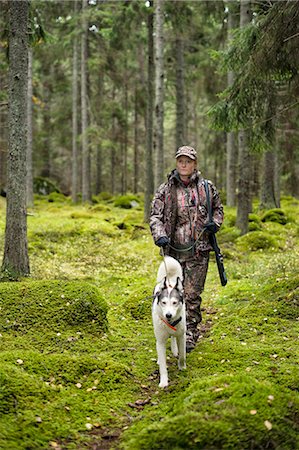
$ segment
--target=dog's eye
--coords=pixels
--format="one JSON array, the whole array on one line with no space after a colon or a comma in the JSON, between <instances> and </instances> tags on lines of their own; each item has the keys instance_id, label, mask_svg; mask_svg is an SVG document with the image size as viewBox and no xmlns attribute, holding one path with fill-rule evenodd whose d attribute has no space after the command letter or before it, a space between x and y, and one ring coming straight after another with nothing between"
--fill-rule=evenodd
<instances>
[{"instance_id":1,"label":"dog's eye","mask_svg":"<svg viewBox=\"0 0 299 450\"><path fill-rule=\"evenodd\" d=\"M165 306L166 305L166 301L165 300L161 302L163 306L164 305Z\"/></svg>"},{"instance_id":2,"label":"dog's eye","mask_svg":"<svg viewBox=\"0 0 299 450\"><path fill-rule=\"evenodd\" d=\"M172 302L173 306L175 306L179 303L176 301L174 301Z\"/></svg>"}]
</instances>

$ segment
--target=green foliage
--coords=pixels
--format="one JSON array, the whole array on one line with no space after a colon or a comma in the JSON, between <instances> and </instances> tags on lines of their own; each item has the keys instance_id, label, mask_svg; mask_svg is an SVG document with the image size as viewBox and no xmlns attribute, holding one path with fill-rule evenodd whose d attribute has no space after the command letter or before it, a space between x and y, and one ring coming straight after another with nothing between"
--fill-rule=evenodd
<instances>
[{"instance_id":1,"label":"green foliage","mask_svg":"<svg viewBox=\"0 0 299 450\"><path fill-rule=\"evenodd\" d=\"M33 187L34 193L41 195L48 195L52 193L60 193L60 192L59 188L55 185L55 183L47 178L41 177L35 177L33 181Z\"/></svg>"},{"instance_id":2,"label":"green foliage","mask_svg":"<svg viewBox=\"0 0 299 450\"><path fill-rule=\"evenodd\" d=\"M294 51L297 52L294 38L299 17L294 2L275 2L271 8L261 9L250 24L234 33L234 37L228 49L220 55L221 66L224 71L230 70L234 72L234 82L232 86L224 90L220 95L220 100L209 112L212 126L216 129L229 130L244 129L248 131L250 147L255 150L261 150L270 149L273 144L277 122L281 113L278 108L281 104L280 88L287 82L291 90L296 91L298 82L298 58L294 58ZM287 109L290 108L290 101L287 95L284 100ZM292 24L289 30L287 24ZM291 107L297 106L295 102Z\"/></svg>"}]
</instances>

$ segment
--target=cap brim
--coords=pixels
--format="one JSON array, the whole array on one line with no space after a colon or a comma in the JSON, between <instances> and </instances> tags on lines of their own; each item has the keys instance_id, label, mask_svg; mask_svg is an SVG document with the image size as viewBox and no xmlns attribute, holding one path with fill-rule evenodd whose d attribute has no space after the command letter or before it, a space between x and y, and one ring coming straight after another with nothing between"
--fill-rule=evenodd
<instances>
[{"instance_id":1,"label":"cap brim","mask_svg":"<svg viewBox=\"0 0 299 450\"><path fill-rule=\"evenodd\" d=\"M177 158L181 156L186 156L193 160L196 160L196 157L192 155L182 152L180 153L177 155L176 154L176 158Z\"/></svg>"}]
</instances>

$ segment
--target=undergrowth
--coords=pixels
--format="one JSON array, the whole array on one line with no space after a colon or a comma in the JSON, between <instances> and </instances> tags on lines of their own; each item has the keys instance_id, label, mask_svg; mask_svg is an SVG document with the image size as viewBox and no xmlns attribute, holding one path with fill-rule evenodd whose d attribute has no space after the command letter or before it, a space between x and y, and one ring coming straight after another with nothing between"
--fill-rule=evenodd
<instances>
[{"instance_id":1,"label":"undergrowth","mask_svg":"<svg viewBox=\"0 0 299 450\"><path fill-rule=\"evenodd\" d=\"M213 255L203 298L203 319L199 341L195 350L187 356L187 370L179 373L176 360L168 355L170 385L167 389L159 390L154 338L151 323L151 297L156 271L161 259L152 241L147 224L142 221L141 197L113 198L109 195L96 197L95 205L75 206L61 195L57 198L39 196L28 218L28 234L31 270L31 278L17 283L0 283L0 448L4 450L77 449L167 450L174 449L269 449L292 450L298 447L298 369L297 360L299 279L298 274L299 203L288 196L283 200L281 209L269 212L256 210L250 217L251 231L241 238L235 226L236 210L226 207L225 223L218 235L229 281L226 287L221 287ZM0 242L3 248L4 234L4 214L0 214ZM0 207L4 210L3 198Z\"/></svg>"}]
</instances>

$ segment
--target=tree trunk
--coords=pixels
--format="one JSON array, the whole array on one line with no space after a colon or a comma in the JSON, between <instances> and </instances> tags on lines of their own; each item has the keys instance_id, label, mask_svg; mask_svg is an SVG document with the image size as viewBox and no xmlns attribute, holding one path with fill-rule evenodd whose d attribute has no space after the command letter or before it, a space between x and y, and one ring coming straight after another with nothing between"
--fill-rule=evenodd
<instances>
[{"instance_id":1,"label":"tree trunk","mask_svg":"<svg viewBox=\"0 0 299 450\"><path fill-rule=\"evenodd\" d=\"M27 111L28 128L27 139L27 178L26 182L27 186L27 206L33 206L34 201L33 190L33 175L32 154L33 150L32 146L33 142L33 122L32 99L33 92L32 83L32 61L33 55L32 49L33 48L29 47L28 52L28 82Z\"/></svg>"},{"instance_id":2,"label":"tree trunk","mask_svg":"<svg viewBox=\"0 0 299 450\"><path fill-rule=\"evenodd\" d=\"M277 172L277 155L275 150L271 151L267 151L263 156L263 166L262 175L261 186L260 209L270 209L274 208L279 207L279 200L280 199L276 198L277 192L277 178L276 180Z\"/></svg>"},{"instance_id":3,"label":"tree trunk","mask_svg":"<svg viewBox=\"0 0 299 450\"><path fill-rule=\"evenodd\" d=\"M242 235L247 233L248 229L248 216L251 209L251 194L250 190L251 176L251 171L250 156L249 152L247 131L241 130L239 133L239 163L238 178L239 176L238 185L238 201L236 225L241 231ZM240 7L240 28L244 27L251 21L250 0L241 0Z\"/></svg>"},{"instance_id":4,"label":"tree trunk","mask_svg":"<svg viewBox=\"0 0 299 450\"><path fill-rule=\"evenodd\" d=\"M88 22L86 16L86 12L88 4L86 0L82 0L82 27L81 50L81 104L82 126L82 202L91 202L91 170L90 151L88 139L88 106L87 83L87 79L88 41Z\"/></svg>"},{"instance_id":5,"label":"tree trunk","mask_svg":"<svg viewBox=\"0 0 299 450\"><path fill-rule=\"evenodd\" d=\"M228 206L236 206L236 194L237 172L238 149L237 144L237 136L235 132L228 132L227 135L226 148L227 152L226 167L226 185L227 197L226 202ZM227 25L228 29L228 35L227 37L228 43L231 39L233 30L238 27L239 23L239 18L237 13L238 3L234 0L228 0L226 4L228 11L228 21ZM228 87L232 86L234 79L234 74L232 71L228 71L227 80Z\"/></svg>"},{"instance_id":6,"label":"tree trunk","mask_svg":"<svg viewBox=\"0 0 299 450\"><path fill-rule=\"evenodd\" d=\"M154 83L154 55L153 32L153 24L152 1L151 3L151 9L148 14L147 26L148 32L148 69L147 92L147 100L146 123L146 134L145 177L145 195L144 218L147 223L149 219L151 200L154 190L153 158L153 97L154 91L153 87Z\"/></svg>"},{"instance_id":7,"label":"tree trunk","mask_svg":"<svg viewBox=\"0 0 299 450\"><path fill-rule=\"evenodd\" d=\"M175 42L176 68L176 148L186 144L186 128L185 105L185 97L184 74L184 44L183 40L181 36L177 36Z\"/></svg>"},{"instance_id":8,"label":"tree trunk","mask_svg":"<svg viewBox=\"0 0 299 450\"><path fill-rule=\"evenodd\" d=\"M163 181L164 177L164 37L163 33L164 21L164 0L156 0L155 5L155 64L155 120L155 145L156 167L156 186L160 185Z\"/></svg>"},{"instance_id":9,"label":"tree trunk","mask_svg":"<svg viewBox=\"0 0 299 450\"><path fill-rule=\"evenodd\" d=\"M78 200L79 184L78 161L78 147L77 143L78 137L78 37L76 33L73 42L73 50L72 73L72 200L75 204ZM74 15L76 16L78 12L78 0L74 0Z\"/></svg>"},{"instance_id":10,"label":"tree trunk","mask_svg":"<svg viewBox=\"0 0 299 450\"><path fill-rule=\"evenodd\" d=\"M124 83L124 104L123 106L125 114L125 122L122 127L123 129L122 155L122 185L121 189L123 196L127 191L127 169L128 171L127 164L128 142L128 86L126 80ZM125 71L125 76L127 77L126 72L127 74L127 67Z\"/></svg>"},{"instance_id":11,"label":"tree trunk","mask_svg":"<svg viewBox=\"0 0 299 450\"><path fill-rule=\"evenodd\" d=\"M9 19L10 25L9 34L9 134L7 172L7 202L4 256L2 266L2 273L14 279L20 276L25 276L30 274L28 253L27 234L26 201L26 164L27 142L27 103L28 81L28 16L29 6L27 0L17 1L11 0L9 4Z\"/></svg>"},{"instance_id":12,"label":"tree trunk","mask_svg":"<svg viewBox=\"0 0 299 450\"><path fill-rule=\"evenodd\" d=\"M134 107L134 166L133 187L133 192L136 194L138 191L139 168L138 166L139 162L138 151L139 151L138 134L139 116L138 118L138 91L136 86L135 86Z\"/></svg>"},{"instance_id":13,"label":"tree trunk","mask_svg":"<svg viewBox=\"0 0 299 450\"><path fill-rule=\"evenodd\" d=\"M98 194L102 191L103 187L103 170L102 163L103 165L102 156L102 145L101 140L100 138L97 146L96 149L96 175L95 190L96 194ZM98 97L101 105L103 102L104 79L103 75L102 71L101 71L98 78ZM97 116L97 126L100 128L98 129L102 128L102 120L101 111L99 111L99 113ZM101 110L103 108L98 108Z\"/></svg>"}]
</instances>

